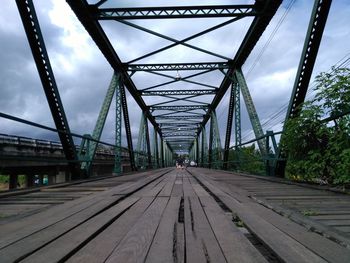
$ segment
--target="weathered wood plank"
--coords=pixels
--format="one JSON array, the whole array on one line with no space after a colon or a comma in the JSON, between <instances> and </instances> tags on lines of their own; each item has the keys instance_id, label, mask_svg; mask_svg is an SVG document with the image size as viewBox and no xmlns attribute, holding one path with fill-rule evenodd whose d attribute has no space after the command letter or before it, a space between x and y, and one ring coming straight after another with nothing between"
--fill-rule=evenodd
<instances>
[{"instance_id":1,"label":"weathered wood plank","mask_svg":"<svg viewBox=\"0 0 350 263\"><path fill-rule=\"evenodd\" d=\"M350 251L334 242L323 237L315 233L309 231L303 227L280 215L269 209L258 204L248 197L249 193L236 186L229 184L224 184L211 181L217 187L224 189L226 193L229 193L232 198L236 198L224 203L232 209L241 217L244 210L242 207L244 205L248 211L253 212L292 238L296 240L312 251L330 262L348 262L350 258ZM270 241L279 244L279 239L272 241ZM241 203L237 202L237 197L240 198ZM224 197L229 199L231 198L226 196ZM232 203L230 207L228 203ZM274 251L278 253L278 250Z\"/></svg>"},{"instance_id":2,"label":"weathered wood plank","mask_svg":"<svg viewBox=\"0 0 350 263\"><path fill-rule=\"evenodd\" d=\"M258 251L248 240L243 234L234 224L223 211L213 199L212 197L199 197L202 206L204 210L213 231L228 262L238 262L242 263L249 262L267 262L265 259Z\"/></svg>"},{"instance_id":3,"label":"weathered wood plank","mask_svg":"<svg viewBox=\"0 0 350 263\"><path fill-rule=\"evenodd\" d=\"M178 221L178 216L181 197L171 197L163 214L160 223L153 241L146 258L145 262L152 263L165 263L184 262L184 241L183 243L184 238L179 239L177 235L184 235L183 231L179 233L179 224L184 224Z\"/></svg>"},{"instance_id":4,"label":"weathered wood plank","mask_svg":"<svg viewBox=\"0 0 350 263\"><path fill-rule=\"evenodd\" d=\"M148 208L140 219L133 228L123 239L107 260L104 262L121 262L125 263L130 262L143 262L146 256L159 223L160 219L169 199L168 197L157 197L149 208Z\"/></svg>"},{"instance_id":5,"label":"weathered wood plank","mask_svg":"<svg viewBox=\"0 0 350 263\"><path fill-rule=\"evenodd\" d=\"M159 194L158 196L161 196L170 197L171 195L172 190L176 179L176 175L175 171L173 171L166 175L166 184L162 190Z\"/></svg>"},{"instance_id":6,"label":"weathered wood plank","mask_svg":"<svg viewBox=\"0 0 350 263\"><path fill-rule=\"evenodd\" d=\"M96 213L100 211L106 207L110 204L116 201L116 198L107 198L109 199L104 199L75 214L70 217L56 223L44 229L26 237L0 250L0 258L9 262L13 262L18 259L24 257L24 256L33 252L56 238L57 238L85 221Z\"/></svg>"},{"instance_id":7,"label":"weathered wood plank","mask_svg":"<svg viewBox=\"0 0 350 263\"><path fill-rule=\"evenodd\" d=\"M184 197L185 219L186 247L186 250L190 253L186 253L187 262L227 262L223 253L213 232L205 214L197 196L190 196Z\"/></svg>"},{"instance_id":8,"label":"weathered wood plank","mask_svg":"<svg viewBox=\"0 0 350 263\"><path fill-rule=\"evenodd\" d=\"M155 199L152 197L143 197L133 206L107 228L83 247L76 253L72 257L67 260L67 262L79 262L83 263L88 262L90 263L95 262L104 262L112 252L122 239L134 226L134 225L153 201Z\"/></svg>"},{"instance_id":9,"label":"weathered wood plank","mask_svg":"<svg viewBox=\"0 0 350 263\"><path fill-rule=\"evenodd\" d=\"M61 261L68 257L87 242L100 232L107 226L119 217L119 215L135 203L140 198L134 197L129 197L116 205L98 215L94 217L90 220L80 225L54 241L48 244L42 248L31 255L25 258L22 262L27 262L46 263L49 258L51 262L56 262Z\"/></svg>"}]
</instances>

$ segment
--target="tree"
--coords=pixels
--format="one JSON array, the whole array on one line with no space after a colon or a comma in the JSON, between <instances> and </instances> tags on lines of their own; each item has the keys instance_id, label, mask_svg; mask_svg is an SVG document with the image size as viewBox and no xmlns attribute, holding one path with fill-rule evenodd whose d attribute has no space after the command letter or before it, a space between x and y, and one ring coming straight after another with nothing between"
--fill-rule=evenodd
<instances>
[{"instance_id":1,"label":"tree","mask_svg":"<svg viewBox=\"0 0 350 263\"><path fill-rule=\"evenodd\" d=\"M286 169L286 173L290 178L309 181L317 181L322 180L328 183L350 183L350 76L350 69L346 68L333 68L331 73L321 73L316 78L316 95L314 99L303 104L302 109L299 116L289 120L287 123L285 133L285 139L282 143L288 153L288 160Z\"/></svg>"},{"instance_id":2,"label":"tree","mask_svg":"<svg viewBox=\"0 0 350 263\"><path fill-rule=\"evenodd\" d=\"M229 169L232 170L237 171L241 171L253 174L258 174L262 175L265 174L265 167L260 152L255 147L255 143L250 146L242 147L235 150L231 149L229 153Z\"/></svg>"}]
</instances>

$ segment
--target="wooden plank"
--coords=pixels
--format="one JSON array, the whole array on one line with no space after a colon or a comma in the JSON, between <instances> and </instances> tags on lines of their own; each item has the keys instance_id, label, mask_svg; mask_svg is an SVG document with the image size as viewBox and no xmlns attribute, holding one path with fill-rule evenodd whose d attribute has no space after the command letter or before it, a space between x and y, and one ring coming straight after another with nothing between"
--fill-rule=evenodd
<instances>
[{"instance_id":1,"label":"wooden plank","mask_svg":"<svg viewBox=\"0 0 350 263\"><path fill-rule=\"evenodd\" d=\"M1 225L0 230L3 233L0 238L0 249L12 243L17 241L58 222L72 215L73 214L85 209L90 206L99 201L91 196L87 198L83 198L82 200L77 199L49 209L42 212L29 217L21 219L9 224Z\"/></svg>"},{"instance_id":2,"label":"wooden plank","mask_svg":"<svg viewBox=\"0 0 350 263\"><path fill-rule=\"evenodd\" d=\"M249 194L240 188L229 184L216 183L216 186L226 190L224 191L231 194L233 199L226 203L234 212L241 217L244 210L242 207L244 205L248 211L253 212L262 217L266 221L270 223L274 226L312 251L330 262L348 262L350 257L350 251L334 242L306 229L300 225L295 223L267 208L258 204L248 197ZM239 196L242 202L241 203L237 202L237 196ZM258 237L264 241L261 236ZM232 198L227 196L224 198ZM271 242L278 242L278 238L276 241ZM210 185L208 185L209 189ZM230 202L231 206L229 206ZM286 250L288 250L287 246Z\"/></svg>"},{"instance_id":3,"label":"wooden plank","mask_svg":"<svg viewBox=\"0 0 350 263\"><path fill-rule=\"evenodd\" d=\"M204 210L213 231L228 262L239 262L243 263L248 262L267 262L265 259L258 251L248 240L243 234L234 224L217 204L212 197L199 197L202 206Z\"/></svg>"},{"instance_id":4,"label":"wooden plank","mask_svg":"<svg viewBox=\"0 0 350 263\"><path fill-rule=\"evenodd\" d=\"M183 180L183 193L184 197L192 196L196 196L196 193L195 193L193 188L190 182L188 177L184 177Z\"/></svg>"},{"instance_id":5,"label":"wooden plank","mask_svg":"<svg viewBox=\"0 0 350 263\"><path fill-rule=\"evenodd\" d=\"M178 238L179 235L184 235L184 232L181 233L179 225L184 223L178 222L178 215L180 204L181 197L171 197L163 214L160 223L153 241L145 260L146 263L165 263L184 262L184 241L183 243L184 238Z\"/></svg>"},{"instance_id":6,"label":"wooden plank","mask_svg":"<svg viewBox=\"0 0 350 263\"><path fill-rule=\"evenodd\" d=\"M326 225L331 226L350 226L350 220L348 219L337 219L335 220L318 220L318 222L319 222Z\"/></svg>"},{"instance_id":7,"label":"wooden plank","mask_svg":"<svg viewBox=\"0 0 350 263\"><path fill-rule=\"evenodd\" d=\"M207 253L206 252L203 248L203 246L200 238L197 238L197 233L195 228L194 227L194 221L192 207L192 203L188 196L184 198L184 221L186 245L186 251L188 251L191 253L186 253L186 262L208 262L207 258L206 257ZM209 231L211 230L209 225L208 224Z\"/></svg>"},{"instance_id":8,"label":"wooden plank","mask_svg":"<svg viewBox=\"0 0 350 263\"><path fill-rule=\"evenodd\" d=\"M104 198L115 194L130 193L141 187L147 183L161 176L170 169L160 169L162 170L153 171L151 176L143 177L150 174L148 173L143 173L131 175L140 179L138 182L128 182L122 185L117 186L103 192L99 192L95 194L82 197L51 208L34 215L30 216L30 218L23 218L11 223L3 225L0 225L0 233L3 233L0 237L0 248L8 245L18 240L58 222L82 210L100 200L100 198Z\"/></svg>"},{"instance_id":9,"label":"wooden plank","mask_svg":"<svg viewBox=\"0 0 350 263\"><path fill-rule=\"evenodd\" d=\"M349 214L340 214L324 215L310 215L309 217L316 220L333 220L346 219L350 220L350 212L349 210Z\"/></svg>"},{"instance_id":10,"label":"wooden plank","mask_svg":"<svg viewBox=\"0 0 350 263\"><path fill-rule=\"evenodd\" d=\"M193 185L192 183L192 186L197 196L208 196L206 197L210 196L208 192L200 185L198 183L194 183Z\"/></svg>"},{"instance_id":11,"label":"wooden plank","mask_svg":"<svg viewBox=\"0 0 350 263\"><path fill-rule=\"evenodd\" d=\"M175 180L171 195L172 196L183 196L183 187L182 176L182 172L177 172L176 180Z\"/></svg>"},{"instance_id":12,"label":"wooden plank","mask_svg":"<svg viewBox=\"0 0 350 263\"><path fill-rule=\"evenodd\" d=\"M350 233L350 226L336 226L335 228L339 231L347 233ZM350 256L348 257L349 259L350 257Z\"/></svg>"},{"instance_id":13,"label":"wooden plank","mask_svg":"<svg viewBox=\"0 0 350 263\"><path fill-rule=\"evenodd\" d=\"M185 196L184 199L185 224L186 242L186 251L189 251L186 254L186 262L214 262L218 263L223 262L227 262L213 232L197 196Z\"/></svg>"},{"instance_id":14,"label":"wooden plank","mask_svg":"<svg viewBox=\"0 0 350 263\"><path fill-rule=\"evenodd\" d=\"M141 189L134 194L140 197L147 196L145 195L152 196L156 196L159 192L162 189L159 189L159 184L165 185L163 184L165 183L161 183L164 181L164 177L160 177L158 178Z\"/></svg>"},{"instance_id":15,"label":"wooden plank","mask_svg":"<svg viewBox=\"0 0 350 263\"><path fill-rule=\"evenodd\" d=\"M116 201L116 198L109 198L107 199L103 199L96 203L64 220L60 221L53 225L26 237L0 250L0 258L9 262L13 262L24 256L33 252L58 237L71 230L89 218L109 205Z\"/></svg>"},{"instance_id":16,"label":"wooden plank","mask_svg":"<svg viewBox=\"0 0 350 263\"><path fill-rule=\"evenodd\" d=\"M169 198L167 197L157 197L149 208L148 208L140 219L132 229L127 234L120 243L110 256L105 262L121 262L125 263L130 262L142 262L146 256L154 236L163 212L168 202Z\"/></svg>"},{"instance_id":17,"label":"wooden plank","mask_svg":"<svg viewBox=\"0 0 350 263\"><path fill-rule=\"evenodd\" d=\"M62 261L72 253L73 253L100 232L107 226L118 218L118 216L135 203L140 198L133 197L129 197L116 205L98 215L94 217L90 220L78 226L59 238L48 244L39 250L24 259L20 262L27 262L46 263L48 259L52 262Z\"/></svg>"},{"instance_id":18,"label":"wooden plank","mask_svg":"<svg viewBox=\"0 0 350 263\"><path fill-rule=\"evenodd\" d=\"M69 262L79 262L83 263L88 262L104 262L112 252L122 239L130 230L139 219L154 199L153 197L143 197L133 206L107 228L83 247L75 254L66 261Z\"/></svg>"},{"instance_id":19,"label":"wooden plank","mask_svg":"<svg viewBox=\"0 0 350 263\"><path fill-rule=\"evenodd\" d=\"M176 179L176 175L174 171L166 175L166 184L162 190L159 194L158 196L161 196L170 197L171 195L172 190Z\"/></svg>"}]
</instances>

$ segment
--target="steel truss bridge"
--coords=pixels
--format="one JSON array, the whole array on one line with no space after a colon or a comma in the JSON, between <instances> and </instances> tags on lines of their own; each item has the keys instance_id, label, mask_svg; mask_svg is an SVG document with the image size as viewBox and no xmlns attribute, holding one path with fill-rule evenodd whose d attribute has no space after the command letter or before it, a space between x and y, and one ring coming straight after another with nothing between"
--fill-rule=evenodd
<instances>
[{"instance_id":1,"label":"steel truss bridge","mask_svg":"<svg viewBox=\"0 0 350 263\"><path fill-rule=\"evenodd\" d=\"M122 127L125 131L131 170L136 170L142 167L155 168L173 165L173 153L185 150L200 166L219 169L228 167L228 156L230 147L240 148L243 144L241 137L241 100L244 100L259 149L262 156L267 156L272 141L274 156L265 159L272 174L283 176L285 164L284 151L278 147L273 132L263 131L258 115L242 70L244 64L280 6L283 0L257 0L252 4L216 5L210 6L120 7L110 7L108 0L101 0L93 4L85 0L66 0L68 4L87 32L114 71L94 129L83 136L71 133L54 74L50 62L44 39L32 0L16 0L18 9L50 109L56 128L47 127L1 113L1 117L58 132L63 151L73 180L89 176L98 146L101 142L101 136L112 101L116 100L115 122L114 173L121 174L122 149L121 145ZM315 0L303 49L285 120L299 115L299 106L304 101L332 0ZM111 40L100 23L106 20L121 24L171 42L172 43L128 61L122 61ZM251 19L250 25L237 50L231 58L197 45L191 44L193 40L225 26L247 18ZM190 19L203 19L222 18L223 22L182 39L176 39L143 26L135 20ZM183 46L206 55L207 61L196 61L171 63L167 61L155 62L156 55L180 46ZM126 90L142 110L137 146L133 145ZM223 144L220 139L219 125L216 110L226 92L230 92L225 138ZM169 80L157 85L143 86L136 85L134 80L140 72L165 78ZM194 80L198 76L205 76L214 72L220 73L220 85L212 85ZM82 141L80 147L75 147L73 137L79 137ZM139 63L150 58L153 63ZM231 142L231 133L234 133L235 142ZM174 83L181 88L172 88ZM154 133L149 133L150 128ZM151 101L155 103L145 103Z\"/></svg>"}]
</instances>

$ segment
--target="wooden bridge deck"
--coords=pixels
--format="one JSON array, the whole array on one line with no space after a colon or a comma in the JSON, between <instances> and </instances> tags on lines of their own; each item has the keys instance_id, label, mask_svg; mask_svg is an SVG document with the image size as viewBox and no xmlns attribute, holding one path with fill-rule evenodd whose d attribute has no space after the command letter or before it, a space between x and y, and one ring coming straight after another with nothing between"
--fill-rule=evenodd
<instances>
[{"instance_id":1,"label":"wooden bridge deck","mask_svg":"<svg viewBox=\"0 0 350 263\"><path fill-rule=\"evenodd\" d=\"M162 169L57 188L45 188L41 191L24 195L12 196L0 199L0 211L5 214L0 220L0 262L299 262L350 262L350 196L300 186L265 180L250 176L244 176L199 168L192 168L187 170Z\"/></svg>"}]
</instances>

